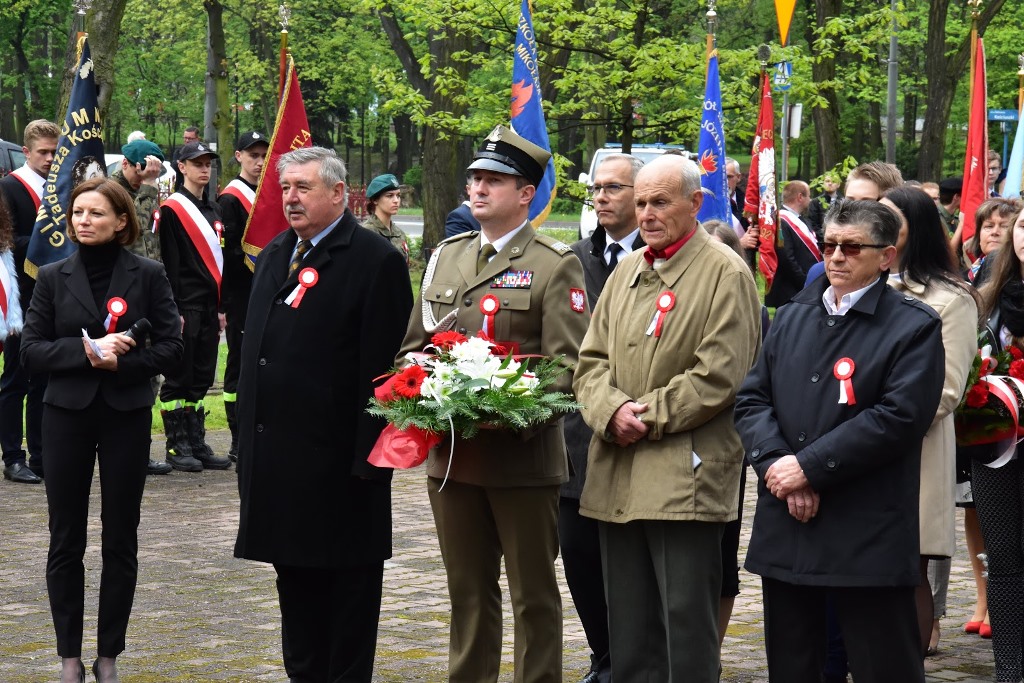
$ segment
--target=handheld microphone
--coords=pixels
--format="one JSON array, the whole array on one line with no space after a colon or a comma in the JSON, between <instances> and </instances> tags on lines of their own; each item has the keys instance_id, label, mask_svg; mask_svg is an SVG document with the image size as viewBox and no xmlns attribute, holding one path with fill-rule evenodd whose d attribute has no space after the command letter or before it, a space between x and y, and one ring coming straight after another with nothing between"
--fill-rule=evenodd
<instances>
[{"instance_id":1,"label":"handheld microphone","mask_svg":"<svg viewBox=\"0 0 1024 683\"><path fill-rule=\"evenodd\" d=\"M124 334L125 336L136 340L137 341L151 330L151 322L146 318L141 318L131 325L129 329Z\"/></svg>"}]
</instances>

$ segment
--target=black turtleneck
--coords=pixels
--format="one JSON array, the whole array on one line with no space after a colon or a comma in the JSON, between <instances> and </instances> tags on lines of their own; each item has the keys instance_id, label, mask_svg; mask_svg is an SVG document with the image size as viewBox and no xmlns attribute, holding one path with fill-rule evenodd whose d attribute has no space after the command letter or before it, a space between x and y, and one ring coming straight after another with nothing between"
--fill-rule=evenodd
<instances>
[{"instance_id":1,"label":"black turtleneck","mask_svg":"<svg viewBox=\"0 0 1024 683\"><path fill-rule=\"evenodd\" d=\"M102 314L106 314L106 295L109 290L114 265L123 247L113 238L111 241L98 245L91 245L79 244L79 256L86 270L91 291L98 310Z\"/></svg>"}]
</instances>

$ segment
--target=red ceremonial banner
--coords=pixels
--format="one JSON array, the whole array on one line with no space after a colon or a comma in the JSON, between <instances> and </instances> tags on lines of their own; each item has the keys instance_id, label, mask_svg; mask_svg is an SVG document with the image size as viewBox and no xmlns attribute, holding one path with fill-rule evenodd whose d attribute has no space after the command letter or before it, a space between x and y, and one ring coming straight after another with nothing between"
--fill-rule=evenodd
<instances>
[{"instance_id":1,"label":"red ceremonial banner","mask_svg":"<svg viewBox=\"0 0 1024 683\"><path fill-rule=\"evenodd\" d=\"M288 74L278 111L267 157L260 176L252 211L249 216L242 242L243 250L247 255L246 264L251 269L255 269L255 261L259 254L272 239L288 227L284 212L277 163L281 155L299 148L313 146L293 58L288 56Z\"/></svg>"},{"instance_id":2,"label":"red ceremonial banner","mask_svg":"<svg viewBox=\"0 0 1024 683\"><path fill-rule=\"evenodd\" d=\"M988 199L989 190L987 181L988 151L987 88L983 41L979 36L977 40L976 53L975 77L971 93L970 109L960 209L961 209L962 243L966 244L976 232L975 214L980 205ZM974 254L971 258L977 258L981 254Z\"/></svg>"},{"instance_id":3,"label":"red ceremonial banner","mask_svg":"<svg viewBox=\"0 0 1024 683\"><path fill-rule=\"evenodd\" d=\"M771 286L777 269L778 259L775 250L776 228L776 187L774 137L774 113L770 77L766 72L762 77L762 97L752 151L751 161L744 201L744 212L752 216L750 226L759 228L759 269L765 278L767 287Z\"/></svg>"}]
</instances>

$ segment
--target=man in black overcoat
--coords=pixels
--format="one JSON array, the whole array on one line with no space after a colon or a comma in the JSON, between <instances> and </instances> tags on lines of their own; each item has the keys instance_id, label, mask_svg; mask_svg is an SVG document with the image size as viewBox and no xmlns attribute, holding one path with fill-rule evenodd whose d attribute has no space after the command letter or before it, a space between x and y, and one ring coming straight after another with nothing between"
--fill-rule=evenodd
<instances>
[{"instance_id":1,"label":"man in black overcoat","mask_svg":"<svg viewBox=\"0 0 1024 683\"><path fill-rule=\"evenodd\" d=\"M735 410L736 426L758 480L758 499L745 567L762 578L769 680L787 683L819 683L826 646L825 600L832 599L846 646L851 672L858 683L924 683L924 676L914 595L919 579L918 495L922 439L935 417L942 388L944 360L940 319L929 306L887 286L888 269L894 265L900 223L894 212L875 201L838 200L826 218L823 250L828 278L819 278L779 309L757 363L739 390Z\"/></svg>"},{"instance_id":2,"label":"man in black overcoat","mask_svg":"<svg viewBox=\"0 0 1024 683\"><path fill-rule=\"evenodd\" d=\"M375 378L389 371L404 335L412 304L412 293L404 256L378 235L363 229L347 209L346 168L331 150L315 147L286 153L278 161L286 217L290 227L270 242L258 257L246 322L238 393L240 521L235 556L274 564L281 610L284 664L291 681L318 682L371 681L381 598L383 562L391 556L390 470L372 467L365 460L385 423L365 413Z\"/></svg>"}]
</instances>

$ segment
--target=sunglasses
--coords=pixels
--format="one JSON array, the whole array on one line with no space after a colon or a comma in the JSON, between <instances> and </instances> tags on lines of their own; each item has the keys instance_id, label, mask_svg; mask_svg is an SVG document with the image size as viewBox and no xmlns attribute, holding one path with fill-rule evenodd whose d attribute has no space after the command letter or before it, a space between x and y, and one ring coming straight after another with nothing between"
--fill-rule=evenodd
<instances>
[{"instance_id":1,"label":"sunglasses","mask_svg":"<svg viewBox=\"0 0 1024 683\"><path fill-rule=\"evenodd\" d=\"M846 256L856 256L860 254L862 250L866 248L877 249L884 249L891 245L879 244L839 243L831 242L819 242L818 245L820 249L825 256L829 256L833 255L837 248Z\"/></svg>"}]
</instances>

